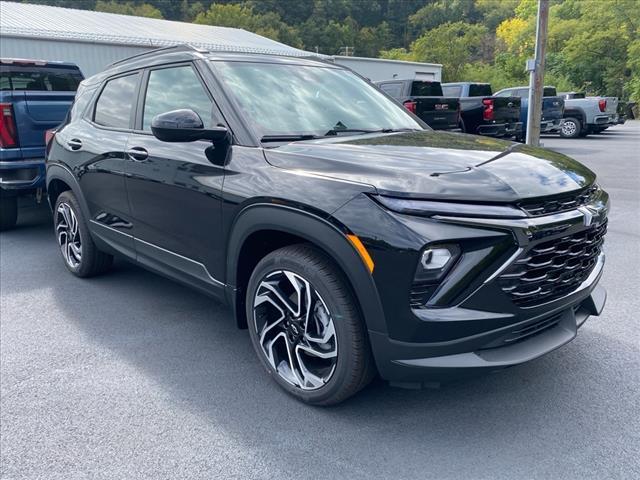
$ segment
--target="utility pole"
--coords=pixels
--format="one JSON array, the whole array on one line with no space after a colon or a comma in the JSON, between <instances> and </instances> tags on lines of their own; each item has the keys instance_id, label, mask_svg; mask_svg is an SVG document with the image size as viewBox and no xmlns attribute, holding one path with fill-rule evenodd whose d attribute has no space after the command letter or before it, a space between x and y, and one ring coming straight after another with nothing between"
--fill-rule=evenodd
<instances>
[{"instance_id":1,"label":"utility pole","mask_svg":"<svg viewBox=\"0 0 640 480\"><path fill-rule=\"evenodd\" d=\"M526 143L529 145L538 146L540 142L540 126L542 110L542 104L544 81L545 54L546 50L548 24L549 0L538 0L537 20L535 50L535 60L527 60L527 69L530 73L530 82L529 86Z\"/></svg>"}]
</instances>

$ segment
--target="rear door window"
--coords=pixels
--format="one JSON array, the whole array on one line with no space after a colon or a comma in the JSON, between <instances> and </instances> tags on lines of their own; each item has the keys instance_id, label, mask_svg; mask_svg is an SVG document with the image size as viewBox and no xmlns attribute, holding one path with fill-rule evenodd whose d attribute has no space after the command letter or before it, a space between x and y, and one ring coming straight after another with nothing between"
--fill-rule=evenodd
<instances>
[{"instance_id":1,"label":"rear door window","mask_svg":"<svg viewBox=\"0 0 640 480\"><path fill-rule=\"evenodd\" d=\"M411 96L435 96L440 97L443 95L443 91L440 82L417 81L413 81L411 91Z\"/></svg>"},{"instance_id":2,"label":"rear door window","mask_svg":"<svg viewBox=\"0 0 640 480\"><path fill-rule=\"evenodd\" d=\"M384 92L391 96L391 97L398 98L402 95L402 83L398 82L392 83L380 84L380 89Z\"/></svg>"},{"instance_id":3,"label":"rear door window","mask_svg":"<svg viewBox=\"0 0 640 480\"><path fill-rule=\"evenodd\" d=\"M81 72L77 69L66 68L40 67L1 66L0 69L0 90L9 91L61 91L72 92L77 90L79 84L83 79Z\"/></svg>"},{"instance_id":4,"label":"rear door window","mask_svg":"<svg viewBox=\"0 0 640 480\"><path fill-rule=\"evenodd\" d=\"M135 94L139 77L139 72L131 75L115 78L108 81L101 93L96 103L94 115L94 122L103 126L126 129L130 128L133 107L135 100Z\"/></svg>"},{"instance_id":5,"label":"rear door window","mask_svg":"<svg viewBox=\"0 0 640 480\"><path fill-rule=\"evenodd\" d=\"M469 96L471 97L488 96L492 96L492 92L490 84L470 84L469 87Z\"/></svg>"}]
</instances>

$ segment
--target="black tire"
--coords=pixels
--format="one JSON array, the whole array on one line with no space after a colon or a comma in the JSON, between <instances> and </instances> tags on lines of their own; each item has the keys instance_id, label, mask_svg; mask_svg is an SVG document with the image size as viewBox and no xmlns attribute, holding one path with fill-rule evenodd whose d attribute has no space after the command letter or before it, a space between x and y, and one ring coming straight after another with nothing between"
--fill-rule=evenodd
<instances>
[{"instance_id":1,"label":"black tire","mask_svg":"<svg viewBox=\"0 0 640 480\"><path fill-rule=\"evenodd\" d=\"M98 249L92 239L85 219L77 201L75 197L71 191L65 191L57 198L53 214L54 218L54 230L58 244L60 248L64 263L68 270L75 275L82 278L94 276L105 272L111 267L113 260L112 256ZM60 209L68 206L77 222L77 227L76 234L79 240L79 244L80 258L73 256L71 261L65 254L65 250L62 245L61 234L64 229L63 227L64 217Z\"/></svg>"},{"instance_id":2,"label":"black tire","mask_svg":"<svg viewBox=\"0 0 640 480\"><path fill-rule=\"evenodd\" d=\"M361 318L352 293L341 271L336 267L328 256L311 245L300 244L282 248L269 254L260 261L254 270L249 281L246 296L246 310L251 340L257 354L266 370L283 389L301 401L311 404L325 406L340 403L366 386L375 376L376 371L365 326ZM263 286L266 279L287 271L307 281L312 292L318 295L322 302L327 307L330 320L334 326L336 346L336 355L332 373L323 385L311 390L305 390L301 386L292 384L271 364L261 344L258 332L258 307L254 318L254 301L259 288ZM284 330L284 321L277 328Z\"/></svg>"},{"instance_id":3,"label":"black tire","mask_svg":"<svg viewBox=\"0 0 640 480\"><path fill-rule=\"evenodd\" d=\"M566 117L560 130L560 136L564 138L578 138L583 130L582 124L580 120L574 117Z\"/></svg>"},{"instance_id":4,"label":"black tire","mask_svg":"<svg viewBox=\"0 0 640 480\"><path fill-rule=\"evenodd\" d=\"M0 231L5 231L14 228L17 223L18 213L17 196L0 195Z\"/></svg>"}]
</instances>

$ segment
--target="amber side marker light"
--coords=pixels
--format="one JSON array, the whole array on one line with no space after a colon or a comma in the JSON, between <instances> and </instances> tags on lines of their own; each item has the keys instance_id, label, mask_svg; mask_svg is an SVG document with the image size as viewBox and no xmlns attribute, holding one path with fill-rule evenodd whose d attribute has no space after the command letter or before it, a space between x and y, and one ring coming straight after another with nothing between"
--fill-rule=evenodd
<instances>
[{"instance_id":1,"label":"amber side marker light","mask_svg":"<svg viewBox=\"0 0 640 480\"><path fill-rule=\"evenodd\" d=\"M348 239L357 251L365 264L370 273L373 273L374 267L374 263L371 257L365 247L357 236L352 234L346 235Z\"/></svg>"}]
</instances>

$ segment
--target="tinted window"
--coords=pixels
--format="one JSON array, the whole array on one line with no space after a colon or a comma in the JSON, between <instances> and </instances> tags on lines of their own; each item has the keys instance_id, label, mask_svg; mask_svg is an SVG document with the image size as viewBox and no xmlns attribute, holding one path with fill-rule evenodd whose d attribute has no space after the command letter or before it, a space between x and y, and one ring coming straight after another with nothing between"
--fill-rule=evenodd
<instances>
[{"instance_id":1,"label":"tinted window","mask_svg":"<svg viewBox=\"0 0 640 480\"><path fill-rule=\"evenodd\" d=\"M553 87L545 87L543 90L543 96L548 96L552 97L553 96L557 96L557 93L555 88Z\"/></svg>"},{"instance_id":2,"label":"tinted window","mask_svg":"<svg viewBox=\"0 0 640 480\"><path fill-rule=\"evenodd\" d=\"M413 81L411 91L411 96L436 96L440 97L444 94L441 86L439 82L417 81Z\"/></svg>"},{"instance_id":3,"label":"tinted window","mask_svg":"<svg viewBox=\"0 0 640 480\"><path fill-rule=\"evenodd\" d=\"M135 99L134 95L138 80L139 73L127 76L116 78L107 82L96 104L94 119L95 123L106 126L121 128L129 128L132 109Z\"/></svg>"},{"instance_id":4,"label":"tinted window","mask_svg":"<svg viewBox=\"0 0 640 480\"><path fill-rule=\"evenodd\" d=\"M492 96L492 92L490 84L470 84L469 87L469 97L488 96Z\"/></svg>"},{"instance_id":5,"label":"tinted window","mask_svg":"<svg viewBox=\"0 0 640 480\"><path fill-rule=\"evenodd\" d=\"M0 90L27 91L76 91L79 84L84 78L78 69L64 68L32 67L4 66L0 70Z\"/></svg>"},{"instance_id":6,"label":"tinted window","mask_svg":"<svg viewBox=\"0 0 640 480\"><path fill-rule=\"evenodd\" d=\"M381 90L388 94L389 95L395 98L399 98L401 96L402 90L402 84L400 83L390 83L388 84L384 84L380 85Z\"/></svg>"},{"instance_id":7,"label":"tinted window","mask_svg":"<svg viewBox=\"0 0 640 480\"><path fill-rule=\"evenodd\" d=\"M190 109L199 114L206 128L210 128L212 124L212 103L197 75L191 66L182 66L150 71L145 101L143 120L143 130L149 130L153 117L159 114L178 109Z\"/></svg>"},{"instance_id":8,"label":"tinted window","mask_svg":"<svg viewBox=\"0 0 640 480\"><path fill-rule=\"evenodd\" d=\"M462 86L442 86L442 88L444 96L451 97L461 97L462 91Z\"/></svg>"}]
</instances>

